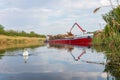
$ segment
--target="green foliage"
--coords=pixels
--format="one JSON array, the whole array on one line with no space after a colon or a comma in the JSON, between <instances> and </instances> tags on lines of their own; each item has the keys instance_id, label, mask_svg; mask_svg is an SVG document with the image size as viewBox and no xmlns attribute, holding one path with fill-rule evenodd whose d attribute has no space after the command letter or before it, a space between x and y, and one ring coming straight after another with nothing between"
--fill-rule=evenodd
<instances>
[{"instance_id":1,"label":"green foliage","mask_svg":"<svg viewBox=\"0 0 120 80\"><path fill-rule=\"evenodd\" d=\"M45 35L41 35L36 33L33 31L29 32L31 33L26 33L25 31L21 31L9 30L4 30L4 28L0 23L0 34L6 35L9 36L17 36L30 37L40 37L45 38Z\"/></svg>"},{"instance_id":2,"label":"green foliage","mask_svg":"<svg viewBox=\"0 0 120 80\"><path fill-rule=\"evenodd\" d=\"M4 29L3 25L0 24L0 34L3 33L4 33Z\"/></svg>"},{"instance_id":3,"label":"green foliage","mask_svg":"<svg viewBox=\"0 0 120 80\"><path fill-rule=\"evenodd\" d=\"M97 34L93 39L93 43L101 46L94 46L97 51L103 51L107 52L105 53L107 57L107 61L108 59L109 61L105 66L105 71L109 73L113 76L114 76L116 80L119 80L120 76L119 72L120 74L120 6L117 6L119 7L113 9L113 10L108 13L104 15L103 16L104 21L107 23L104 29L101 33L97 33ZM104 43L102 46L101 43Z\"/></svg>"},{"instance_id":4,"label":"green foliage","mask_svg":"<svg viewBox=\"0 0 120 80\"><path fill-rule=\"evenodd\" d=\"M108 13L104 15L103 14L103 18L107 24L107 26L105 28L105 32L109 34L109 33L113 33L114 31L114 34L112 34L109 36L120 35L120 10L119 5L118 7L113 9L113 10ZM106 30L107 28L107 32Z\"/></svg>"},{"instance_id":5,"label":"green foliage","mask_svg":"<svg viewBox=\"0 0 120 80\"><path fill-rule=\"evenodd\" d=\"M110 44L110 43L114 45L118 42L120 43L120 6L116 7L118 8L115 8L108 13L104 15L102 15L105 22L107 23L102 33L100 33L100 35L96 37L94 37L94 39L93 44L94 42L100 44L98 43L103 43L104 42L106 44ZM97 40L101 41L99 42L95 41ZM117 45L116 47L118 47Z\"/></svg>"},{"instance_id":6,"label":"green foliage","mask_svg":"<svg viewBox=\"0 0 120 80\"><path fill-rule=\"evenodd\" d=\"M104 71L109 73L116 78L115 79L115 80L119 80L120 76L119 72L120 74L120 53L119 55L120 50L117 46L116 48L113 44L109 44L111 45L111 47L107 46L103 45L105 46L94 46L95 49L97 49L95 50L99 52L104 51L106 56L106 60L107 62L105 66L105 70Z\"/></svg>"}]
</instances>

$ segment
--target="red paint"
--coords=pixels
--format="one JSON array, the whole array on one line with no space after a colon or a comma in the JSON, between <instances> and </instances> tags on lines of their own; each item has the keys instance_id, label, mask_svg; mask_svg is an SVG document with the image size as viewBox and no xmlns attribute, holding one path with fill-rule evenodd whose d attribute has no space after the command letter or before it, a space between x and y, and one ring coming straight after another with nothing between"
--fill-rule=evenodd
<instances>
[{"instance_id":1,"label":"red paint","mask_svg":"<svg viewBox=\"0 0 120 80\"><path fill-rule=\"evenodd\" d=\"M48 42L52 43L55 44L53 43L58 44L68 44L72 45L85 46L90 46L92 41L92 36L86 36L88 35L84 36L83 38L83 36L71 38L72 39L68 38L67 39L65 38L66 39L61 39L49 40ZM83 33L83 35L85 31L86 33L86 30L83 30L81 26L80 26L76 23L71 27L70 32L70 34L75 25L77 25L77 26Z\"/></svg>"},{"instance_id":2,"label":"red paint","mask_svg":"<svg viewBox=\"0 0 120 80\"><path fill-rule=\"evenodd\" d=\"M93 39L89 37L85 37L83 38L79 38L65 39L57 39L48 41L51 43L60 44L68 44L73 45L86 46L91 45L92 40Z\"/></svg>"}]
</instances>

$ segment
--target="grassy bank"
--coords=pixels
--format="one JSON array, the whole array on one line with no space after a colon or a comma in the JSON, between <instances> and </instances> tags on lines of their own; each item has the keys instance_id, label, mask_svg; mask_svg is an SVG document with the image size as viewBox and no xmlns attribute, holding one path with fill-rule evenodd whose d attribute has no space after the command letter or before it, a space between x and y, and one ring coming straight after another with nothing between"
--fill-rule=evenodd
<instances>
[{"instance_id":1,"label":"grassy bank","mask_svg":"<svg viewBox=\"0 0 120 80\"><path fill-rule=\"evenodd\" d=\"M44 42L45 38L41 38L31 37L23 37L15 36L17 37L13 36L15 37L11 36L0 35L0 50L8 49L13 48L19 48L32 46L43 45L44 45Z\"/></svg>"}]
</instances>

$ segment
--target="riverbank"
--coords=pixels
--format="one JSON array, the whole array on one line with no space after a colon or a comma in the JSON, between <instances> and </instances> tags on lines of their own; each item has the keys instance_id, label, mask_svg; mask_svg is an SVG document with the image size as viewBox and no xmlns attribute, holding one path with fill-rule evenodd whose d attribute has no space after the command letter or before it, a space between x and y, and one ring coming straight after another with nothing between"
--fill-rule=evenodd
<instances>
[{"instance_id":1,"label":"riverbank","mask_svg":"<svg viewBox=\"0 0 120 80\"><path fill-rule=\"evenodd\" d=\"M119 51L120 47L120 35L116 35L112 36L112 35L108 37L105 36L105 32L103 31L99 32L94 33L93 42L92 43L95 48L99 46L102 47L103 47L103 51L107 51L110 52L108 51L113 52Z\"/></svg>"},{"instance_id":2,"label":"riverbank","mask_svg":"<svg viewBox=\"0 0 120 80\"><path fill-rule=\"evenodd\" d=\"M31 37L25 37L13 36L15 37L11 36L0 35L0 50L3 50L13 48L19 48L33 46L37 46L44 45L45 38L41 38Z\"/></svg>"}]
</instances>

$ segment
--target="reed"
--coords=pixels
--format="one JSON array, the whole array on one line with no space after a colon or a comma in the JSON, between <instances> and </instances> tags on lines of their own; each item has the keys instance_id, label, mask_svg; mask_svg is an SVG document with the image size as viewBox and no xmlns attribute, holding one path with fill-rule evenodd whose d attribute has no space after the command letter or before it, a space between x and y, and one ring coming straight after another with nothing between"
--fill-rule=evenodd
<instances>
[{"instance_id":1,"label":"reed","mask_svg":"<svg viewBox=\"0 0 120 80\"><path fill-rule=\"evenodd\" d=\"M10 36L0 35L0 50L12 48L17 48L26 47L38 45L44 45L45 38L41 38L29 37L17 37L19 36L15 37Z\"/></svg>"},{"instance_id":2,"label":"reed","mask_svg":"<svg viewBox=\"0 0 120 80\"><path fill-rule=\"evenodd\" d=\"M116 48L120 48L120 10L119 5L118 7L113 9L113 10L108 13L104 15L103 16L104 21L107 23L105 27L101 33L99 33L99 36L97 32L95 32L95 35L98 35L96 36L94 36L93 40L93 44L95 44L99 45L104 44L109 47L116 50Z\"/></svg>"},{"instance_id":3,"label":"reed","mask_svg":"<svg viewBox=\"0 0 120 80\"><path fill-rule=\"evenodd\" d=\"M94 34L93 40L93 44L95 44L94 47L95 48L97 52L105 52L106 58L107 65L106 63L105 68L105 70L103 71L110 73L113 77L114 75L115 80L119 80L120 78L120 66L119 68L120 64L119 66L120 62L120 6L116 7L118 8L113 8L113 10L108 13L104 15L103 16L104 21L107 23L105 27L101 32L97 31ZM112 5L112 1L110 0L109 0L111 4L111 7L113 7ZM119 5L119 1L117 0L118 5ZM95 12L99 9L97 9L93 12ZM98 46L95 45L97 44Z\"/></svg>"}]
</instances>

